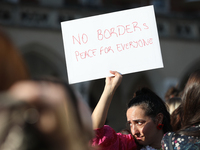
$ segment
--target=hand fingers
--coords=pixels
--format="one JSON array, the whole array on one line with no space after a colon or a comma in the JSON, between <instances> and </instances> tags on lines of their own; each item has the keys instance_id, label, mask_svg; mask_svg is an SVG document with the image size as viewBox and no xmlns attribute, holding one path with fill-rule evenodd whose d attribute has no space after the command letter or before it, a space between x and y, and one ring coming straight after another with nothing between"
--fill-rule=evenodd
<instances>
[{"instance_id":1,"label":"hand fingers","mask_svg":"<svg viewBox=\"0 0 200 150\"><path fill-rule=\"evenodd\" d=\"M115 71L111 71L109 72L115 76L122 77L122 76L119 72Z\"/></svg>"}]
</instances>

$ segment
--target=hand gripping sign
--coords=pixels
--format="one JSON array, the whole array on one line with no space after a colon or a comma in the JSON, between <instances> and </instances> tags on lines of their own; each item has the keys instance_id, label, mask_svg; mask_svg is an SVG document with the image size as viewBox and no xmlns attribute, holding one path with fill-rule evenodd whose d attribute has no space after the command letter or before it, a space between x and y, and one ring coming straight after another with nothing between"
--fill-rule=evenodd
<instances>
[{"instance_id":1,"label":"hand gripping sign","mask_svg":"<svg viewBox=\"0 0 200 150\"><path fill-rule=\"evenodd\" d=\"M147 70L159 68L163 68L163 65L160 47L155 17L154 10L153 6L148 6L132 9L111 13L89 17L75 20L62 22L61 25L67 67L68 79L70 84L103 78L110 75L109 71L111 70L120 72L121 74L125 74Z\"/></svg>"}]
</instances>

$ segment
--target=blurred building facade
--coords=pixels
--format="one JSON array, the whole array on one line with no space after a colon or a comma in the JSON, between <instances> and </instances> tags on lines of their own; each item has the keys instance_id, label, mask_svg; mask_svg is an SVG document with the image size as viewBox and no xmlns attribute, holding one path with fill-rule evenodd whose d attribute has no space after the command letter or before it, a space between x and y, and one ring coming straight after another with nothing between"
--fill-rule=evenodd
<instances>
[{"instance_id":1,"label":"blurred building facade","mask_svg":"<svg viewBox=\"0 0 200 150\"><path fill-rule=\"evenodd\" d=\"M164 95L168 88L178 85L183 88L189 74L194 70L200 68L200 0L140 0L57 0L0 0L0 25L9 35L19 48L29 67L32 77L36 77L46 75L50 75L67 80L67 74L62 36L60 22L70 20L101 14L150 5L154 5L156 16L158 31L160 39L161 50L164 64L164 68L136 73L124 75L122 83L118 89L110 108L107 121L108 124L118 131L125 127L126 117L125 118L126 104L131 98L135 89L139 86L147 86L154 90L160 97L164 98ZM103 90L104 84L104 79L96 80L72 85L80 92L91 107L94 108Z\"/></svg>"}]
</instances>

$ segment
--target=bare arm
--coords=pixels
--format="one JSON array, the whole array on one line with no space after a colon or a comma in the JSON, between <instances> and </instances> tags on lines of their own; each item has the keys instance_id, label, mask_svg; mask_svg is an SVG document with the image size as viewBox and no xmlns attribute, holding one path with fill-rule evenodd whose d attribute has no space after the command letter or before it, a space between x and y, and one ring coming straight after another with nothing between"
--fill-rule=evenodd
<instances>
[{"instance_id":1,"label":"bare arm","mask_svg":"<svg viewBox=\"0 0 200 150\"><path fill-rule=\"evenodd\" d=\"M115 92L117 88L120 84L122 80L122 75L115 71L110 71L114 76L106 78L106 82L103 93L102 93L101 97L92 114L93 128L93 129L102 128L105 123L107 116L107 115L109 108L111 102Z\"/></svg>"}]
</instances>

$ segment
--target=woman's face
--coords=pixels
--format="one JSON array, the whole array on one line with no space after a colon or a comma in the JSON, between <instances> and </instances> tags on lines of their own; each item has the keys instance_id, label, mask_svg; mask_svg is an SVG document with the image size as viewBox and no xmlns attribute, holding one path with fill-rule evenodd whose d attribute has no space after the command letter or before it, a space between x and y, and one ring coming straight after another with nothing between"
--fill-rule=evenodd
<instances>
[{"instance_id":1,"label":"woman's face","mask_svg":"<svg viewBox=\"0 0 200 150\"><path fill-rule=\"evenodd\" d=\"M156 137L158 136L158 131L156 123L150 117L145 115L145 111L139 106L134 106L128 109L126 114L127 116L127 121L130 126L131 133L132 133L135 138L138 142L139 144L144 145L148 145L153 147L155 142L156 143L159 142Z\"/></svg>"}]
</instances>

